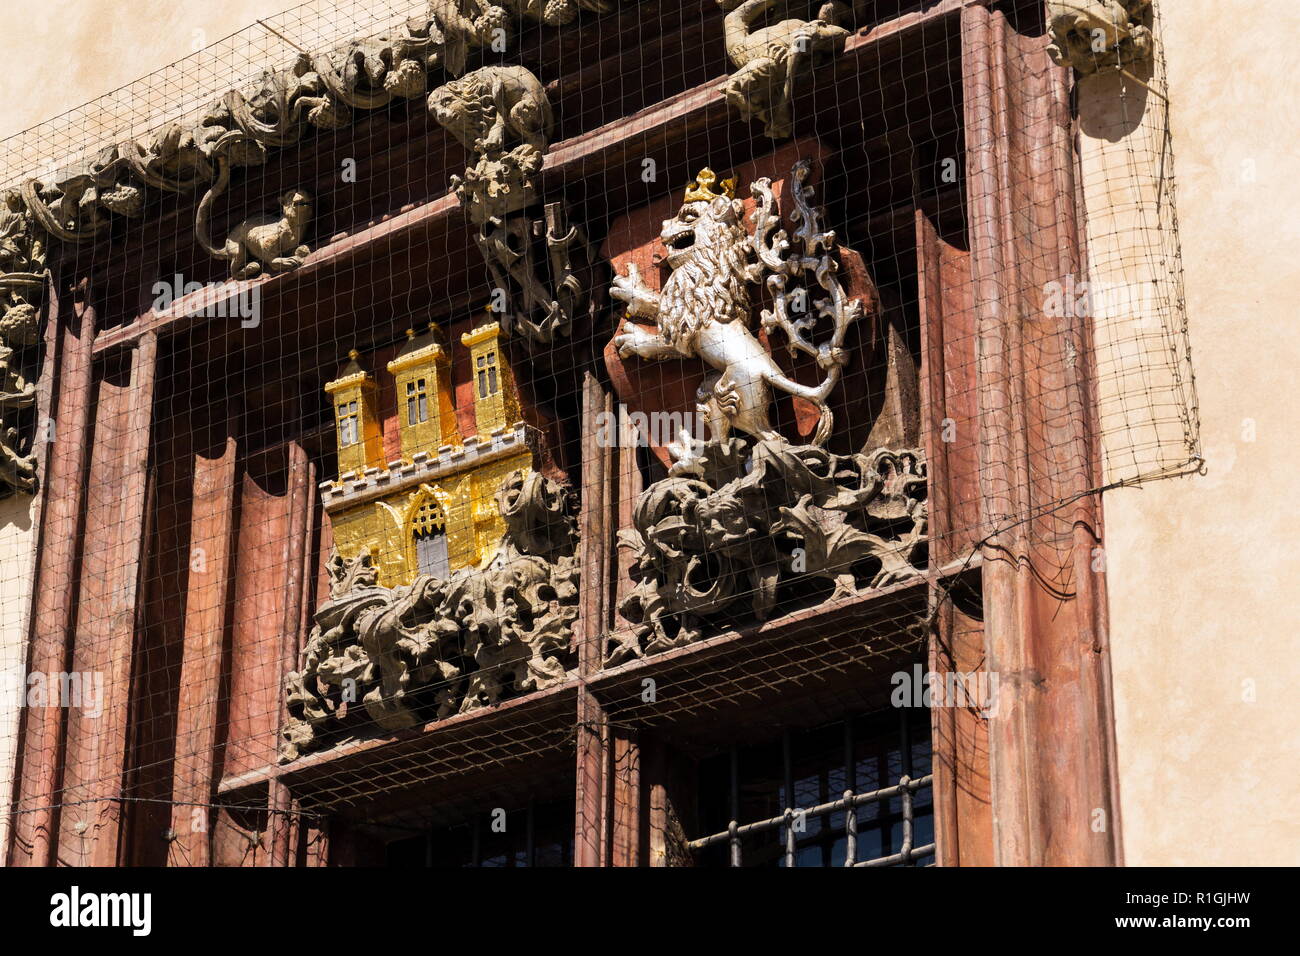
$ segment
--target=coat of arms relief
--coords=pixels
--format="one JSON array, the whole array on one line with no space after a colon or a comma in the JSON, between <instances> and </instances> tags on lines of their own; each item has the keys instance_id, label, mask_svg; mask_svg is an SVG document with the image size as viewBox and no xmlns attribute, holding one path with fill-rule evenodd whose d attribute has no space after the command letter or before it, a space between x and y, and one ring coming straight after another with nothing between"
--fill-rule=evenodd
<instances>
[{"instance_id":1,"label":"coat of arms relief","mask_svg":"<svg viewBox=\"0 0 1300 956\"><path fill-rule=\"evenodd\" d=\"M695 400L704 436L684 431L672 445L669 475L648 487L635 504L632 528L620 531L620 546L631 551L634 586L618 608L632 629L615 631L606 652L609 665L693 642L726 622L770 616L780 591L840 599L914 575L923 561L927 521L925 455L913 448L866 447L851 454L834 454L826 447L835 425L829 399L843 381L849 332L864 316L864 302L848 293L840 274L835 231L825 229L809 183L812 166L800 159L784 182L793 228L787 230L772 179L758 176L749 186L755 205L748 217L731 180L720 183L712 170L703 170L659 235L669 273L656 293L632 264L612 281L611 296L626 304L626 319L612 342L621 359L699 361L708 368ZM772 425L773 398L783 393L814 406L818 421L806 444L794 444ZM814 360L820 379L806 384L781 367L759 335Z\"/></svg>"}]
</instances>

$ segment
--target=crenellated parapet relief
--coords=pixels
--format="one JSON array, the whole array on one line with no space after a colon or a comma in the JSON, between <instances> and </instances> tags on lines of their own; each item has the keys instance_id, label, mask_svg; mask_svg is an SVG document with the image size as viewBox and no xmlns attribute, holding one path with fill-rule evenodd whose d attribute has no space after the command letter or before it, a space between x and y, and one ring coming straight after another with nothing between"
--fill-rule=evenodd
<instances>
[{"instance_id":1,"label":"crenellated parapet relief","mask_svg":"<svg viewBox=\"0 0 1300 956\"><path fill-rule=\"evenodd\" d=\"M507 528L496 556L484 567L464 567L444 577L421 573L409 586L381 587L368 550L347 562L336 555L330 562L331 595L315 613L315 624L305 649L302 669L287 675L286 694L290 718L282 731L281 760L287 763L346 734L409 729L427 721L471 711L563 682L569 672L573 624L578 614L579 563L575 554L577 533L568 492L537 472L520 469L503 482L495 502Z\"/></svg>"}]
</instances>

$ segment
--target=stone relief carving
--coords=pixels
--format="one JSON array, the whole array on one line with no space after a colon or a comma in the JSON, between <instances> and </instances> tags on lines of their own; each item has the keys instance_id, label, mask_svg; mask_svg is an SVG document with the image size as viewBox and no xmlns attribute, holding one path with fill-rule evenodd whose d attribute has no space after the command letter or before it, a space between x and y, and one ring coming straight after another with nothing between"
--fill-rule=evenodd
<instances>
[{"instance_id":1,"label":"stone relief carving","mask_svg":"<svg viewBox=\"0 0 1300 956\"><path fill-rule=\"evenodd\" d=\"M523 19L555 27L568 25L574 21L581 10L605 14L615 8L617 0L482 0L430 0L427 17L423 25L410 25L408 30L426 32L436 39L442 67L454 77L464 73L470 52L488 46L495 52L505 52L513 41L511 27Z\"/></svg>"},{"instance_id":2,"label":"stone relief carving","mask_svg":"<svg viewBox=\"0 0 1300 956\"><path fill-rule=\"evenodd\" d=\"M725 441L733 427L759 439L780 439L769 422L772 387L814 404L821 415L813 444L823 445L834 422L826 399L839 381L846 356L842 346L848 329L861 315L861 302L848 298L836 274L838 266L833 257L835 233L820 229L820 212L807 204L812 192L805 184L812 168L806 160L796 163L791 175L799 249L792 251L769 179L761 178L750 187L759 204L752 217L756 228L751 236L740 219L745 206L733 196L734 182L723 182L721 193L714 191L715 173L703 169L675 218L665 221L659 238L669 250L666 261L672 271L661 292L655 293L642 282L635 266L612 282L611 296L627 303L629 317L655 320L656 332L629 321L614 342L621 356L636 355L643 359L700 358L713 368L697 395L697 407L717 441ZM751 330L750 284L765 280L774 304L761 315L761 328L784 333L788 349L813 355L825 376L818 385L804 385L786 375ZM671 472L680 475L698 470L688 447L681 450ZM825 319L832 327L828 339L815 343L808 336Z\"/></svg>"},{"instance_id":3,"label":"stone relief carving","mask_svg":"<svg viewBox=\"0 0 1300 956\"><path fill-rule=\"evenodd\" d=\"M37 485L37 468L35 456L29 452L32 437L30 423L20 429L21 416L36 405L36 385L27 378L26 368L34 363L24 362L21 350L37 345L39 340L38 311L43 290L46 247L42 231L35 227L19 193L9 190L0 201L0 494L12 492L34 493Z\"/></svg>"},{"instance_id":4,"label":"stone relief carving","mask_svg":"<svg viewBox=\"0 0 1300 956\"><path fill-rule=\"evenodd\" d=\"M216 182L204 195L197 212L195 231L197 241L210 255L230 262L231 278L238 280L252 279L263 272L283 272L300 266L311 250L302 242L312 211L312 196L303 189L289 189L280 199L280 215L262 214L245 219L230 233L221 246L214 245L208 235L212 203L226 189L230 174L230 150L248 138L242 131L224 134L212 147L219 171Z\"/></svg>"},{"instance_id":5,"label":"stone relief carving","mask_svg":"<svg viewBox=\"0 0 1300 956\"><path fill-rule=\"evenodd\" d=\"M607 13L617 0L502 0L499 5L479 0L431 0L426 16L409 21L404 30L382 36L357 38L326 52L300 52L286 68L267 69L251 92L233 88L218 100L135 140L108 147L87 164L30 177L22 187L22 203L45 232L62 242L81 243L99 238L112 222L105 214L138 216L143 206L143 186L171 192L193 191L211 182L216 174L211 148L226 134L238 130L248 137L230 156L233 167L265 162L267 148L294 145L309 128L339 129L353 121L355 112L377 109L397 98L413 98L426 93L429 73L438 69L457 77L466 69L464 50L500 39L495 32L521 17L556 27L573 21L580 9ZM466 25L483 42L462 42Z\"/></svg>"},{"instance_id":6,"label":"stone relief carving","mask_svg":"<svg viewBox=\"0 0 1300 956\"><path fill-rule=\"evenodd\" d=\"M810 163L800 160L788 179L795 230L787 234L770 179L752 182L754 233L747 232L730 181L714 191L715 174L704 169L675 217L665 222L660 236L671 272L657 295L642 283L634 266L613 281L612 296L627 303L629 317L655 319L655 332L630 321L613 341L621 356L699 358L714 369L699 389L697 408L712 432L706 442L686 433L671 449L669 477L649 486L636 503L633 528L620 531L620 546L631 551L634 588L619 607L634 629L616 634L608 651L609 665L697 640L708 624L744 612L761 620L772 610L779 585L800 583L805 588L824 578L835 598L912 575L926 529L925 466L919 451L878 449L869 454L836 456L823 449L834 425L827 399L842 377L845 334L862 313L861 301L849 298L838 278L834 232L821 228L821 211L811 206ZM821 383L806 386L785 375L752 330L750 284L764 281L773 303L761 313L760 328L783 334L789 351L812 355L824 374ZM813 403L820 418L810 445L793 446L771 427L769 412L773 388Z\"/></svg>"},{"instance_id":7,"label":"stone relief carving","mask_svg":"<svg viewBox=\"0 0 1300 956\"><path fill-rule=\"evenodd\" d=\"M111 224L104 211L128 217L138 216L143 204L143 192L127 181L128 164L121 156L117 147L111 147L101 152L85 171L61 172L51 177L51 184L46 186L34 178L23 184L21 191L23 201L35 221L49 235L64 242L81 243L99 237Z\"/></svg>"},{"instance_id":8,"label":"stone relief carving","mask_svg":"<svg viewBox=\"0 0 1300 956\"><path fill-rule=\"evenodd\" d=\"M378 586L376 572L368 551L349 562L334 556L330 563L331 595L316 612L301 671L288 674L285 695L290 716L282 735L281 760L287 762L320 745L331 732L347 730L343 720L358 705L379 728L391 731L497 703L508 697L550 687L566 678L573 623L577 615L579 565L575 552L577 532L567 491L537 472L515 471L498 491L497 503L507 528L498 554L487 567L458 569L445 579L421 574L410 586L391 589Z\"/></svg>"},{"instance_id":9,"label":"stone relief carving","mask_svg":"<svg viewBox=\"0 0 1300 956\"><path fill-rule=\"evenodd\" d=\"M850 18L849 8L843 3L825 3L814 20L784 19L770 25L764 25L770 14L785 11L789 4L780 0L718 0L719 6L727 13L724 21L725 43L728 56L736 70L728 78L723 90L729 103L743 115L763 122L766 135L773 138L788 138L793 132L791 105L798 82L842 53L850 31L843 26Z\"/></svg>"},{"instance_id":10,"label":"stone relief carving","mask_svg":"<svg viewBox=\"0 0 1300 956\"><path fill-rule=\"evenodd\" d=\"M562 202L546 203L539 219L537 177L541 170L553 122L550 104L541 82L528 70L519 66L484 67L434 89L427 103L432 114L474 157L462 175L452 176L452 187L476 232L474 236L495 287L503 291L506 301L493 303L505 333L521 336L530 346L547 345L569 334L573 320L588 304L587 290L578 275L594 257L580 228L569 224Z\"/></svg>"},{"instance_id":11,"label":"stone relief carving","mask_svg":"<svg viewBox=\"0 0 1300 956\"><path fill-rule=\"evenodd\" d=\"M91 160L29 176L8 203L3 226L9 243L88 243L105 235L114 216L138 217L143 209L145 187L180 194L206 187L221 175L222 161L214 150L227 134L241 132L245 139L222 148L230 167L265 163L268 148L294 145L311 129L340 129L352 122L357 112L377 109L397 99L423 96L433 70L456 78L465 72L470 52L485 46L504 53L511 41L509 30L522 19L557 28L573 22L581 11L609 13L619 0L430 0L426 15L409 21L402 30L376 37L359 37L323 53L300 52L287 67L267 69L252 90L232 89L216 101L140 137L105 148ZM582 232L567 224L562 204L548 204L541 219L526 220L543 237L541 255L530 251L500 274L513 278L524 308L512 318L529 341L552 341L587 299L575 276L588 257ZM232 260L232 273L239 277L291 268L307 253L300 234L310 216L306 193L281 197L281 216L246 220L221 246L204 243L213 254ZM5 359L4 415L28 404L26 379L18 385L12 350ZM36 280L7 276L0 291L11 307L32 303ZM506 220L502 231L487 240L496 259L506 259L520 224ZM13 460L11 484L35 487L26 462L6 443ZM24 310L13 321L4 348L12 349L29 318ZM506 176L529 177L524 156L516 157L523 166ZM13 295L26 295L22 303L12 302ZM206 236L206 223L195 225Z\"/></svg>"},{"instance_id":12,"label":"stone relief carving","mask_svg":"<svg viewBox=\"0 0 1300 956\"><path fill-rule=\"evenodd\" d=\"M1144 21L1150 10L1150 0L1048 0L1047 7L1050 41L1048 51L1055 63L1072 67L1085 75L1110 67L1119 67L1146 59L1152 54L1153 36Z\"/></svg>"},{"instance_id":13,"label":"stone relief carving","mask_svg":"<svg viewBox=\"0 0 1300 956\"><path fill-rule=\"evenodd\" d=\"M632 529L620 529L618 545L631 551L633 588L618 608L632 630L615 630L607 648L607 667L687 644L704 637L709 626L741 617L767 619L778 600L778 589L820 579L831 585L831 599L844 598L867 588L883 586L917 573L927 528L926 467L919 452L879 450L869 455L836 456L817 446L793 446L778 438L761 440L748 449L745 441L734 438L707 444L700 453L699 477L669 477L650 486L636 503Z\"/></svg>"}]
</instances>

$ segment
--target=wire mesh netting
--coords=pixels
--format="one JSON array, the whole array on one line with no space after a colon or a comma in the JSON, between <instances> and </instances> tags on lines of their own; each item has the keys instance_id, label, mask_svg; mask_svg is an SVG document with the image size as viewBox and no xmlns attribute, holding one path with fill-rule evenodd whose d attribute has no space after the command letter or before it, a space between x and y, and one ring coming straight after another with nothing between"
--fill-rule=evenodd
<instances>
[{"instance_id":1,"label":"wire mesh netting","mask_svg":"<svg viewBox=\"0 0 1300 956\"><path fill-rule=\"evenodd\" d=\"M1160 53L1091 63L1087 81L1113 82L1113 139L1079 127L1081 85L1051 60L1041 2L812 2L624 0L320 2L266 20L0 145L4 464L4 706L0 710L0 779L13 790L3 837L10 862L227 864L360 861L357 839L392 844L499 809L529 837L487 854L477 825L459 832L466 860L539 858L573 861L556 814L618 814L619 742L644 731L696 763L897 705L893 678L926 660L941 608L954 601L978 617L980 564L991 548L1023 548L1044 564L1077 536L1078 506L1110 488L1195 470L1199 453ZM779 804L803 792L839 836L793 836L793 805L681 835L684 857L746 827L774 835L772 863L846 858L837 840L875 831L880 860L912 864L934 850L911 832L911 740L871 752L889 772L856 797L826 789L867 758L841 754L770 791ZM1066 558L1038 575L1074 592ZM699 775L701 806L730 806Z\"/></svg>"}]
</instances>

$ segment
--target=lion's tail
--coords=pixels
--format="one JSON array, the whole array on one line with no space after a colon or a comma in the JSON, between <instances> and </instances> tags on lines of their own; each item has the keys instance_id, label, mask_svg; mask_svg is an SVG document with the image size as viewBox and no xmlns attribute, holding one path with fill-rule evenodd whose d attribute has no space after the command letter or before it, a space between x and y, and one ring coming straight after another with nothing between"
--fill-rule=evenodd
<instances>
[{"instance_id":1,"label":"lion's tail","mask_svg":"<svg viewBox=\"0 0 1300 956\"><path fill-rule=\"evenodd\" d=\"M829 438L833 427L834 417L829 405L822 404L818 424L812 439L813 444L820 447L824 446Z\"/></svg>"}]
</instances>

